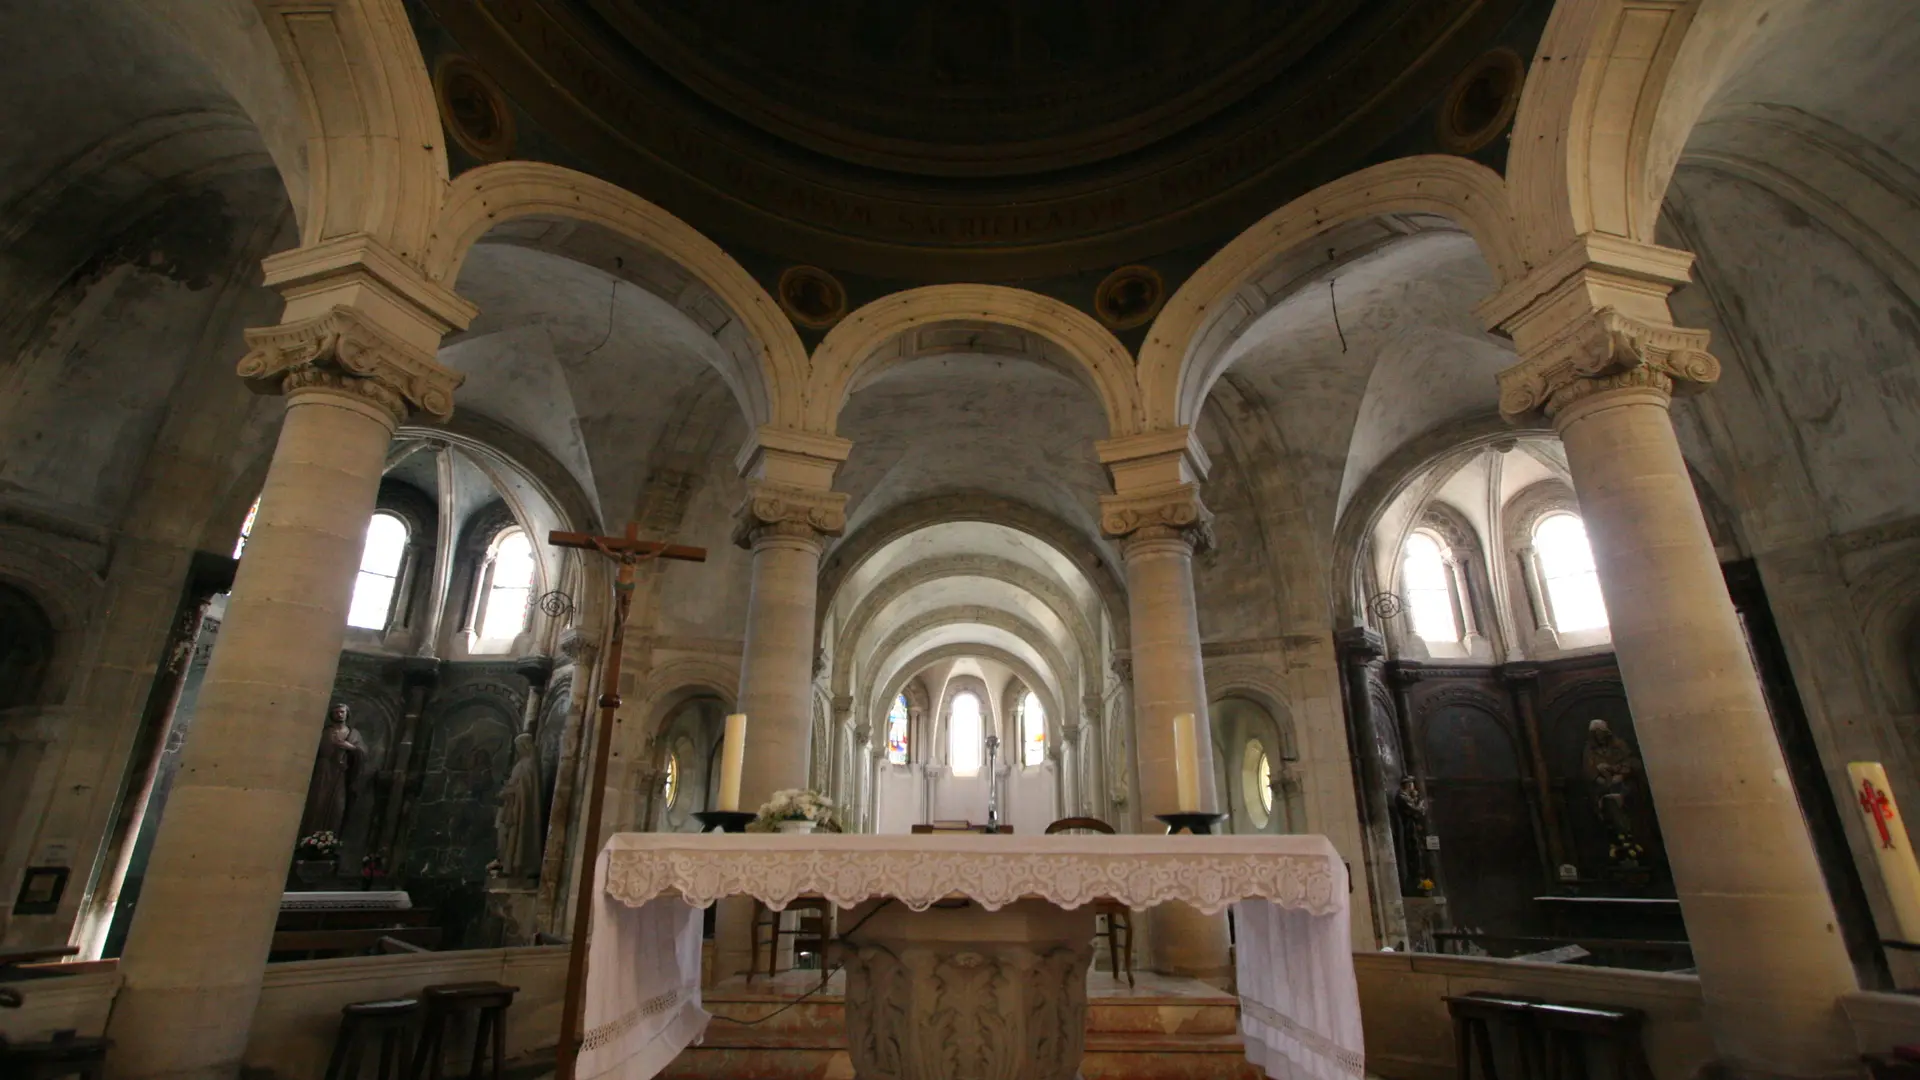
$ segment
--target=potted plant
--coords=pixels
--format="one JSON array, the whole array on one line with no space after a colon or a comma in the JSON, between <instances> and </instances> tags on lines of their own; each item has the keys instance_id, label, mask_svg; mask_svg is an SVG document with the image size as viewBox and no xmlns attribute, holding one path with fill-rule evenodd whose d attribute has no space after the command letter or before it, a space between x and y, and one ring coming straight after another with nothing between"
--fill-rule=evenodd
<instances>
[{"instance_id":1,"label":"potted plant","mask_svg":"<svg viewBox=\"0 0 1920 1080\"><path fill-rule=\"evenodd\" d=\"M332 831L322 830L301 838L297 841L292 868L295 878L302 884L310 888L318 887L332 880L337 874L336 858L340 847L340 839Z\"/></svg>"},{"instance_id":2,"label":"potted plant","mask_svg":"<svg viewBox=\"0 0 1920 1080\"><path fill-rule=\"evenodd\" d=\"M833 803L829 798L815 791L803 789L784 789L773 793L770 799L760 807L754 822L748 826L748 830L760 832L811 833L818 825L832 821Z\"/></svg>"}]
</instances>

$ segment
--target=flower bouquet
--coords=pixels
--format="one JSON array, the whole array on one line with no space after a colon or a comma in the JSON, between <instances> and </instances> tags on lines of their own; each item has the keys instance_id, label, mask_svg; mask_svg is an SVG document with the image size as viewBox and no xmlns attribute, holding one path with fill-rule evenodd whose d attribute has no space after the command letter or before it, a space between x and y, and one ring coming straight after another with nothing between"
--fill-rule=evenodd
<instances>
[{"instance_id":1,"label":"flower bouquet","mask_svg":"<svg viewBox=\"0 0 1920 1080\"><path fill-rule=\"evenodd\" d=\"M747 829L756 832L780 832L809 833L817 826L831 821L834 807L831 799L815 791L804 789L785 789L774 792L769 800L759 808L757 816Z\"/></svg>"},{"instance_id":2,"label":"flower bouquet","mask_svg":"<svg viewBox=\"0 0 1920 1080\"><path fill-rule=\"evenodd\" d=\"M297 859L305 861L321 861L334 859L341 845L339 838L331 831L321 830L302 838L297 842L295 855Z\"/></svg>"}]
</instances>

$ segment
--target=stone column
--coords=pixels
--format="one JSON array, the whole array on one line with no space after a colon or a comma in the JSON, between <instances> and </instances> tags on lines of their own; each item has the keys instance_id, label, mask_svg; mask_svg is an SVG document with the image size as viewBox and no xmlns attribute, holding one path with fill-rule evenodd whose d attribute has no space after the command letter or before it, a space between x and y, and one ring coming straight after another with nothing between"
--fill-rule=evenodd
<instances>
[{"instance_id":1,"label":"stone column","mask_svg":"<svg viewBox=\"0 0 1920 1080\"><path fill-rule=\"evenodd\" d=\"M1207 458L1188 428L1104 442L1097 449L1113 475L1117 494L1101 497L1102 530L1120 540L1126 563L1133 669L1135 751L1140 787L1137 797L1142 829L1156 828L1152 815L1178 810L1172 720L1181 713L1195 714L1202 732L1210 731L1192 572L1192 555L1211 544L1210 514L1199 499L1199 481L1205 478ZM1231 977L1225 916L1206 916L1182 904L1163 904L1151 910L1149 932L1153 968L1163 973L1215 980ZM1215 780L1210 737L1201 739L1198 783L1202 810L1222 810Z\"/></svg>"},{"instance_id":2,"label":"stone column","mask_svg":"<svg viewBox=\"0 0 1920 1080\"><path fill-rule=\"evenodd\" d=\"M412 408L446 417L460 377L432 360L441 334L470 320L473 310L451 294L416 279L409 285L384 279L400 262L385 252L344 250L337 244L269 259L266 279L290 297L284 324L247 334L250 349L238 370L257 391L286 394L287 407L254 527L200 695L194 725L154 848L119 971L125 979L109 1025L116 1077L232 1076L239 1071L345 631L346 612L391 435ZM304 272L317 262L336 274L342 257L352 264L348 281Z\"/></svg>"},{"instance_id":3,"label":"stone column","mask_svg":"<svg viewBox=\"0 0 1920 1080\"><path fill-rule=\"evenodd\" d=\"M1513 418L1546 417L1561 435L1592 545L1619 662L1699 972L1708 1024L1720 1055L1739 1073L1758 1076L1837 1076L1858 1070L1837 998L1855 987L1854 976L1751 661L1667 411L1672 393L1703 388L1719 374L1704 332L1673 328L1664 302L1667 291L1685 280L1689 255L1591 239L1563 276L1543 277L1553 265L1488 303L1482 313L1510 334L1524 360L1501 375L1501 411Z\"/></svg>"},{"instance_id":4,"label":"stone column","mask_svg":"<svg viewBox=\"0 0 1920 1080\"><path fill-rule=\"evenodd\" d=\"M1373 919L1378 940L1406 945L1407 927L1393 825L1390 793L1396 791L1404 768L1394 757L1391 743L1382 737L1382 718L1377 716L1371 686L1372 671L1385 657L1385 644L1381 635L1362 625L1335 632L1335 639L1346 675L1348 707L1350 711L1349 737L1356 766L1354 771L1359 785L1366 853L1372 879ZM1282 770L1275 769L1272 776L1278 808Z\"/></svg>"},{"instance_id":5,"label":"stone column","mask_svg":"<svg viewBox=\"0 0 1920 1080\"><path fill-rule=\"evenodd\" d=\"M826 540L844 530L846 495L830 490L833 474L852 446L844 440L762 428L741 456L750 491L736 513L735 542L753 552L751 585L737 708L749 717L741 787L741 810L752 812L776 790L807 787L809 774L816 603L820 554ZM750 955L750 901L738 898L722 902L716 929L716 976L746 972Z\"/></svg>"}]
</instances>

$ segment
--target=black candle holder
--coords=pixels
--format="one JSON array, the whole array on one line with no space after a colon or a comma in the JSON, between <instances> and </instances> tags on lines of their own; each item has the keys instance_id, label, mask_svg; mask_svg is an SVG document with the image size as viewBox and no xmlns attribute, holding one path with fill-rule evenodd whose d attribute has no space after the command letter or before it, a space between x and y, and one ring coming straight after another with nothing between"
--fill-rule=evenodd
<instances>
[{"instance_id":1,"label":"black candle holder","mask_svg":"<svg viewBox=\"0 0 1920 1080\"><path fill-rule=\"evenodd\" d=\"M703 825L702 832L722 831L728 833L742 833L757 815L749 812L733 811L697 811L692 816Z\"/></svg>"},{"instance_id":2,"label":"black candle holder","mask_svg":"<svg viewBox=\"0 0 1920 1080\"><path fill-rule=\"evenodd\" d=\"M1211 829L1213 825L1225 819L1227 815L1220 813L1196 812L1179 812L1154 815L1157 819L1166 824L1168 835L1184 832L1194 835L1211 835Z\"/></svg>"}]
</instances>

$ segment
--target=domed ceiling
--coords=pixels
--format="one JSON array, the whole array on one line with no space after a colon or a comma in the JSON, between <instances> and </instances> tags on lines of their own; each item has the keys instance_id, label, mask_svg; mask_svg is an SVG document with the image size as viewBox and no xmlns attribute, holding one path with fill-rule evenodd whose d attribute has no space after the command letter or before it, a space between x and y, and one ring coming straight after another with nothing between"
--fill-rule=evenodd
<instances>
[{"instance_id":1,"label":"domed ceiling","mask_svg":"<svg viewBox=\"0 0 1920 1080\"><path fill-rule=\"evenodd\" d=\"M1523 0L814 0L806 4L738 0L424 0L458 45L576 163L660 203L704 230L782 257L884 278L1005 280L1077 273L1224 236L1312 186L1358 164L1443 92L1448 81L1493 41Z\"/></svg>"}]
</instances>

